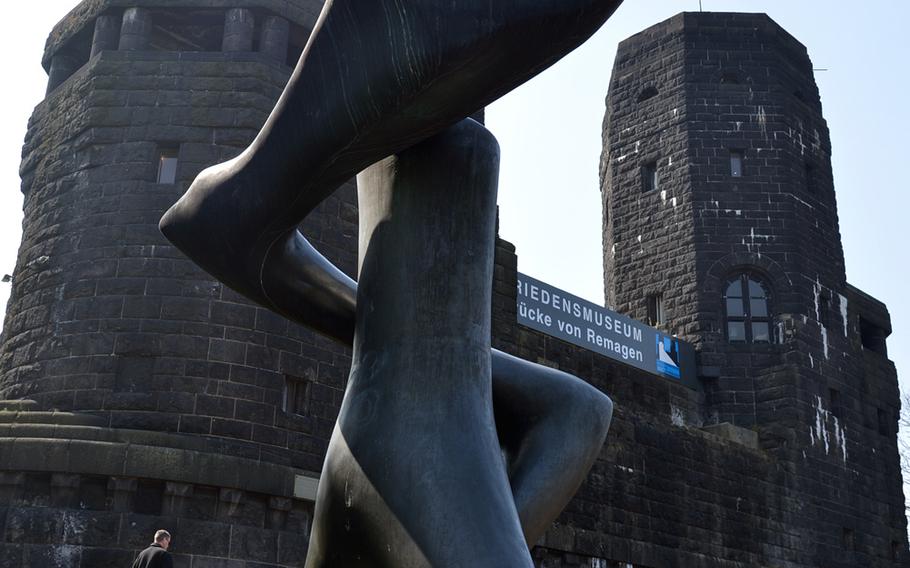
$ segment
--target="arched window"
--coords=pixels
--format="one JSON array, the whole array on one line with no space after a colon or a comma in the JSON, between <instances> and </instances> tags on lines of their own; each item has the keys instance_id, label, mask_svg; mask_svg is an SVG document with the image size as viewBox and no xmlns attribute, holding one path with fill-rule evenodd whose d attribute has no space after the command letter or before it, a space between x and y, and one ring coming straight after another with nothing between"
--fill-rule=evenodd
<instances>
[{"instance_id":1,"label":"arched window","mask_svg":"<svg viewBox=\"0 0 910 568\"><path fill-rule=\"evenodd\" d=\"M728 340L732 343L771 343L771 324L768 288L758 277L750 273L742 273L728 281L725 291L726 331Z\"/></svg>"}]
</instances>

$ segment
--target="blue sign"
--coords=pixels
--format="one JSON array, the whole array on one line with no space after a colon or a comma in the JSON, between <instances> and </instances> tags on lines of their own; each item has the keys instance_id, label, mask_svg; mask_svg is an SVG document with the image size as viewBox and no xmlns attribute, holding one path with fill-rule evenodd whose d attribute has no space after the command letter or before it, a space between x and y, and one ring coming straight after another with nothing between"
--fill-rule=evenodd
<instances>
[{"instance_id":1,"label":"blue sign","mask_svg":"<svg viewBox=\"0 0 910 568\"><path fill-rule=\"evenodd\" d=\"M689 344L642 323L573 295L530 277L518 273L517 323L632 366L671 380L682 382L695 389L695 359L694 348Z\"/></svg>"}]
</instances>

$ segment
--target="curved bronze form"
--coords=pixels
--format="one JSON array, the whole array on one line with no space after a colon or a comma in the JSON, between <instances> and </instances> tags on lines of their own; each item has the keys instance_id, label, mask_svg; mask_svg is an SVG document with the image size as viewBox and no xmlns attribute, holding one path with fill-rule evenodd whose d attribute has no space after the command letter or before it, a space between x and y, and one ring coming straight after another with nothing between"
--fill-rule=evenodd
<instances>
[{"instance_id":1,"label":"curved bronze form","mask_svg":"<svg viewBox=\"0 0 910 568\"><path fill-rule=\"evenodd\" d=\"M613 407L606 396L577 378L490 350L489 309L498 147L484 127L463 118L545 69L597 31L621 0L329 0L279 102L255 141L237 158L205 170L161 220L161 230L179 248L211 274L257 302L340 341L354 344L354 366L321 480L307 566L531 566L528 550L574 494L603 443ZM361 206L360 287L324 259L296 229L300 220L347 178L375 163L358 177Z\"/></svg>"}]
</instances>

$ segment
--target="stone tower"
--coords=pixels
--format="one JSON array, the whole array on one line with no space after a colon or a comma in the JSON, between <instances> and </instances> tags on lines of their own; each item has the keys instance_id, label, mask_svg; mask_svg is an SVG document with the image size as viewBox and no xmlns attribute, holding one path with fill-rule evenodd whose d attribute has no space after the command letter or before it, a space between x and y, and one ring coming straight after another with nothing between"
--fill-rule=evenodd
<instances>
[{"instance_id":1,"label":"stone tower","mask_svg":"<svg viewBox=\"0 0 910 568\"><path fill-rule=\"evenodd\" d=\"M158 220L202 168L236 155L254 137L280 94L321 10L320 0L251 0L240 4L209 0L122 2L107 0L81 2L50 34L43 62L49 73L48 93L30 119L23 155L24 232L2 337L0 399L6 399L0 422L0 526L7 527L0 541L3 557L16 566L126 566L159 527L174 532L174 550L197 567L230 565L297 566L303 562L314 485L337 411L348 366L347 352L249 302L216 282L167 244L156 228ZM304 230L318 248L343 269L352 274L356 257L356 203L353 187L348 184L308 219Z\"/></svg>"},{"instance_id":2,"label":"stone tower","mask_svg":"<svg viewBox=\"0 0 910 568\"><path fill-rule=\"evenodd\" d=\"M698 351L698 372L703 388L702 420L758 432L760 446L793 469L792 487L812 497L804 516L792 521L813 535L818 545L807 544L805 561L829 565L872 565L846 554L887 555L886 541L903 542L898 532L905 511L890 498L900 494L900 474L895 439L899 400L895 368L887 358L884 340L891 330L886 306L846 282L830 158L832 148L806 48L764 14L682 13L620 43L607 99L601 172L604 219L605 292L609 306L694 343Z\"/></svg>"},{"instance_id":3,"label":"stone tower","mask_svg":"<svg viewBox=\"0 0 910 568\"><path fill-rule=\"evenodd\" d=\"M126 566L159 527L171 530L177 566L282 568L303 565L314 488L348 372L348 352L247 302L200 271L161 238L156 223L201 168L237 154L254 136L280 92L321 8L319 0L92 0L83 2L55 27L47 44L48 96L35 108L23 150L24 233L0 347L0 566L112 568ZM572 373L610 394L616 405L609 439L584 485L533 553L540 566L602 568L899 567L910 566L895 433L899 401L895 371L884 350L891 323L885 306L845 282L825 125L806 49L763 14L680 14L621 44L607 102L603 160L604 232L607 299L617 310L693 342L698 351L698 388L652 374L517 323L517 261L514 246L498 240L493 292L493 343L507 352ZM307 219L302 229L315 246L350 275L355 270L357 213L354 188L347 184Z\"/></svg>"}]
</instances>

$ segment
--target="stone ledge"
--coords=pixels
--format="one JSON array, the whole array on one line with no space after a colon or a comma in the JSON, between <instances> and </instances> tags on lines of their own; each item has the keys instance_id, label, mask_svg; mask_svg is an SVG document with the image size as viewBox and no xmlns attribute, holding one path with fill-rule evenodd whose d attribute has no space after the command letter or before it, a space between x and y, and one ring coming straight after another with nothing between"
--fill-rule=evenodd
<instances>
[{"instance_id":1,"label":"stone ledge","mask_svg":"<svg viewBox=\"0 0 910 568\"><path fill-rule=\"evenodd\" d=\"M107 419L95 415L56 411L0 410L0 424L30 424L84 426L105 427L108 423Z\"/></svg>"},{"instance_id":2,"label":"stone ledge","mask_svg":"<svg viewBox=\"0 0 910 568\"><path fill-rule=\"evenodd\" d=\"M20 411L38 410L39 408L37 401L26 399L19 400L0 400L0 412L5 411L15 412Z\"/></svg>"},{"instance_id":3,"label":"stone ledge","mask_svg":"<svg viewBox=\"0 0 910 568\"><path fill-rule=\"evenodd\" d=\"M130 478L142 478L245 490L281 498L311 500L316 488L308 486L309 491L301 492L299 485L305 481L315 486L318 474L278 464L248 458L225 455L222 448L208 438L161 432L107 428L105 419L94 415L59 412L17 412L1 411L0 420L0 471L22 472L27 471L100 475Z\"/></svg>"},{"instance_id":4,"label":"stone ledge","mask_svg":"<svg viewBox=\"0 0 910 568\"><path fill-rule=\"evenodd\" d=\"M261 450L254 455L248 454L244 458L254 462L263 461L264 454L291 450L277 446L264 446L258 443L215 436L108 427L108 418L87 414L79 414L60 412L0 412L0 440L7 438L17 439L24 438L72 440L130 444L141 446L171 448L192 451L207 454L223 454L231 451L230 445L235 442L251 444ZM295 469L295 471L305 471L310 476L318 476L316 469ZM59 423L68 421L72 423Z\"/></svg>"},{"instance_id":5,"label":"stone ledge","mask_svg":"<svg viewBox=\"0 0 910 568\"><path fill-rule=\"evenodd\" d=\"M307 473L290 467L243 458L172 447L151 446L126 442L52 438L0 437L0 461L3 470L18 472L27 471L88 474L151 479L239 489L281 497L293 498L296 477Z\"/></svg>"},{"instance_id":6,"label":"stone ledge","mask_svg":"<svg viewBox=\"0 0 910 568\"><path fill-rule=\"evenodd\" d=\"M758 433L752 430L736 426L727 422L714 425L704 426L703 430L708 433L720 438L755 450L759 450L759 440Z\"/></svg>"}]
</instances>

